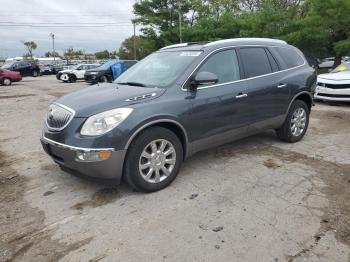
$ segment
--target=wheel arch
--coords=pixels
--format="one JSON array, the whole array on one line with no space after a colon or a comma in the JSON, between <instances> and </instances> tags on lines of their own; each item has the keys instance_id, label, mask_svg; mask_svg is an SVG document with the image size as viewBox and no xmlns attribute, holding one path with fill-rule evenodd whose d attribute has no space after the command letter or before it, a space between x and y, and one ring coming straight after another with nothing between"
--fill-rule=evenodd
<instances>
[{"instance_id":1,"label":"wheel arch","mask_svg":"<svg viewBox=\"0 0 350 262\"><path fill-rule=\"evenodd\" d=\"M170 130L171 131L179 138L183 147L184 156L184 160L188 154L188 138L187 133L184 127L177 121L170 119L157 119L159 120L154 120L144 124L135 131L128 140L125 146L125 150L128 150L129 147L132 142L137 136L139 134L143 131L151 127L159 126Z\"/></svg>"},{"instance_id":2,"label":"wheel arch","mask_svg":"<svg viewBox=\"0 0 350 262\"><path fill-rule=\"evenodd\" d=\"M287 113L287 115L290 109L290 108L294 101L299 100L304 101L307 105L310 111L311 111L311 108L314 104L312 95L308 91L304 91L296 94L293 98L288 107Z\"/></svg>"}]
</instances>

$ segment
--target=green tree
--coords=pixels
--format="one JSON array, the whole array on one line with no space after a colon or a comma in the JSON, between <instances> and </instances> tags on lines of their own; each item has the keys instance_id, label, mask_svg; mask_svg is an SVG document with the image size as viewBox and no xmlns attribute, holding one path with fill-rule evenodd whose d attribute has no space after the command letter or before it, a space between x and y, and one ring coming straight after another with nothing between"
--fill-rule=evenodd
<instances>
[{"instance_id":1,"label":"green tree","mask_svg":"<svg viewBox=\"0 0 350 262\"><path fill-rule=\"evenodd\" d=\"M23 41L22 43L24 44L26 51L26 52L25 56L31 58L33 58L33 50L37 49L37 44L33 41Z\"/></svg>"},{"instance_id":2,"label":"green tree","mask_svg":"<svg viewBox=\"0 0 350 262\"><path fill-rule=\"evenodd\" d=\"M84 55L84 51L82 50L74 50L73 47L69 47L69 48L65 50L64 55L65 58L72 59L76 58L82 55Z\"/></svg>"},{"instance_id":3,"label":"green tree","mask_svg":"<svg viewBox=\"0 0 350 262\"><path fill-rule=\"evenodd\" d=\"M99 59L109 59L111 55L110 54L108 50L103 50L105 51L100 51L95 53L96 58Z\"/></svg>"},{"instance_id":4,"label":"green tree","mask_svg":"<svg viewBox=\"0 0 350 262\"><path fill-rule=\"evenodd\" d=\"M139 36L136 36L135 40L136 52L136 59L141 59L156 50L156 46L155 42L151 39ZM124 40L120 48L119 47L118 55L120 59L134 60L134 38L133 36Z\"/></svg>"},{"instance_id":5,"label":"green tree","mask_svg":"<svg viewBox=\"0 0 350 262\"><path fill-rule=\"evenodd\" d=\"M46 57L55 57L53 56L57 57L60 57L59 53L57 52L47 52L43 55Z\"/></svg>"},{"instance_id":6,"label":"green tree","mask_svg":"<svg viewBox=\"0 0 350 262\"><path fill-rule=\"evenodd\" d=\"M336 58L333 67L335 67L341 63L341 56L350 54L350 1L346 0L309 0L309 9L306 16L303 19L296 21L290 29L288 34L286 34L285 39L291 43L296 45L302 49L318 56L333 56Z\"/></svg>"}]
</instances>

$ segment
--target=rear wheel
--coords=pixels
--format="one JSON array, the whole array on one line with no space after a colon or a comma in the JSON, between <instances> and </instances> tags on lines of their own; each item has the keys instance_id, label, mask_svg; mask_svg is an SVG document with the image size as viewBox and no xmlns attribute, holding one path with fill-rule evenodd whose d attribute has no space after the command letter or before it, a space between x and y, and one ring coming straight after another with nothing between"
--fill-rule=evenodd
<instances>
[{"instance_id":1,"label":"rear wheel","mask_svg":"<svg viewBox=\"0 0 350 262\"><path fill-rule=\"evenodd\" d=\"M129 148L126 159L124 177L127 183L136 190L147 192L152 192L160 190L168 186L177 176L183 160L183 150L182 145L178 137L168 129L160 127L153 127L144 131L134 139Z\"/></svg>"},{"instance_id":2,"label":"rear wheel","mask_svg":"<svg viewBox=\"0 0 350 262\"><path fill-rule=\"evenodd\" d=\"M281 140L292 143L300 141L304 136L307 130L309 122L309 116L310 112L308 107L304 101L300 100L295 100L291 106L288 113L285 121L281 128L276 130L277 135Z\"/></svg>"},{"instance_id":3,"label":"rear wheel","mask_svg":"<svg viewBox=\"0 0 350 262\"><path fill-rule=\"evenodd\" d=\"M72 83L76 82L77 81L77 77L74 75L69 75L69 82Z\"/></svg>"},{"instance_id":4,"label":"rear wheel","mask_svg":"<svg viewBox=\"0 0 350 262\"><path fill-rule=\"evenodd\" d=\"M5 78L2 80L2 84L6 86L10 86L12 84L12 80L9 78Z\"/></svg>"}]
</instances>

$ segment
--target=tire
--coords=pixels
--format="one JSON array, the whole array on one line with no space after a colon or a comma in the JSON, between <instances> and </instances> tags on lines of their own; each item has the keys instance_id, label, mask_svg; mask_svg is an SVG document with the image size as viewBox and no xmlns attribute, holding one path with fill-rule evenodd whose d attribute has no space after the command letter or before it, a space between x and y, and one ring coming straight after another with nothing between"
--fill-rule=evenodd
<instances>
[{"instance_id":1,"label":"tire","mask_svg":"<svg viewBox=\"0 0 350 262\"><path fill-rule=\"evenodd\" d=\"M38 77L39 75L38 71L34 70L32 73L33 78L34 77Z\"/></svg>"},{"instance_id":2,"label":"tire","mask_svg":"<svg viewBox=\"0 0 350 262\"><path fill-rule=\"evenodd\" d=\"M76 76L74 75L69 75L69 82L71 83L75 83L77 80Z\"/></svg>"},{"instance_id":3,"label":"tire","mask_svg":"<svg viewBox=\"0 0 350 262\"><path fill-rule=\"evenodd\" d=\"M2 85L6 86L10 86L12 84L12 80L9 78L4 78L2 81Z\"/></svg>"},{"instance_id":4,"label":"tire","mask_svg":"<svg viewBox=\"0 0 350 262\"><path fill-rule=\"evenodd\" d=\"M138 191L149 192L157 191L163 189L172 183L179 171L183 160L183 148L180 140L173 132L165 128L159 127L151 127L140 133L132 142L128 150L124 167L124 180L133 188ZM153 142L157 148L157 152L152 146ZM161 154L164 153L168 152L168 154ZM147 173L149 176L147 179Z\"/></svg>"},{"instance_id":5,"label":"tire","mask_svg":"<svg viewBox=\"0 0 350 262\"><path fill-rule=\"evenodd\" d=\"M106 83L110 82L108 81L108 77L106 76L102 76L101 75L100 80L99 82Z\"/></svg>"},{"instance_id":6,"label":"tire","mask_svg":"<svg viewBox=\"0 0 350 262\"><path fill-rule=\"evenodd\" d=\"M276 130L277 135L281 140L286 142L293 143L300 141L304 136L307 130L309 123L309 118L310 112L309 108L305 102L301 100L295 100L292 104L290 108L284 123L280 128ZM293 123L294 120L294 125Z\"/></svg>"}]
</instances>

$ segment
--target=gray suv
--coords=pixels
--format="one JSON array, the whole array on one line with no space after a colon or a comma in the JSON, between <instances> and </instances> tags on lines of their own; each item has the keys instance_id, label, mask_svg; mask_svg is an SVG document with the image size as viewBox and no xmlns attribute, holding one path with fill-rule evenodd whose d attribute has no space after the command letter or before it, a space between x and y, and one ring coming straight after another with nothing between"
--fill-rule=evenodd
<instances>
[{"instance_id":1,"label":"gray suv","mask_svg":"<svg viewBox=\"0 0 350 262\"><path fill-rule=\"evenodd\" d=\"M111 83L106 83L89 87L63 96L50 105L43 130L42 144L45 151L65 170L90 176L124 181L137 190L150 192L162 189L169 185L176 177L184 160L198 151L216 146L258 133L267 129L275 129L279 138L287 142L296 142L302 139L308 127L310 110L313 104L312 94L315 88L316 76L299 50L283 41L270 39L243 38L224 40L208 43L186 43L166 47L150 55L135 65Z\"/></svg>"}]
</instances>

